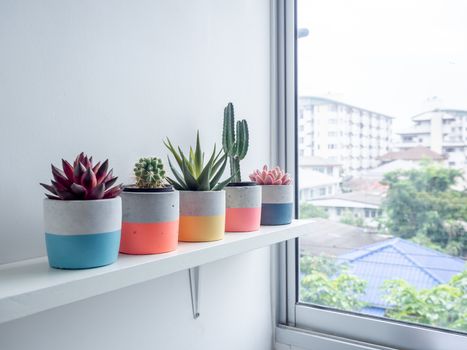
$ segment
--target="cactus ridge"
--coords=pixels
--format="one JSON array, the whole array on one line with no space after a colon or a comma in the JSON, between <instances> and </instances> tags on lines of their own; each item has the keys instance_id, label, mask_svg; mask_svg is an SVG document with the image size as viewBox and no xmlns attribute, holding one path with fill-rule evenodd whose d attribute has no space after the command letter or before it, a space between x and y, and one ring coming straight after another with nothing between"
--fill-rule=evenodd
<instances>
[{"instance_id":1,"label":"cactus ridge","mask_svg":"<svg viewBox=\"0 0 467 350\"><path fill-rule=\"evenodd\" d=\"M140 158L138 162L135 165L134 170L134 174L136 178L136 186L140 188L160 188L165 186L165 173L164 166L161 159L156 157L148 157L146 158Z\"/></svg>"},{"instance_id":2,"label":"cactus ridge","mask_svg":"<svg viewBox=\"0 0 467 350\"><path fill-rule=\"evenodd\" d=\"M234 108L233 104L230 101L224 109L224 116L222 140L223 149L229 160L231 173L234 182L240 182L241 180L240 161L244 159L248 151L249 145L249 134L247 120L240 120L235 123Z\"/></svg>"}]
</instances>

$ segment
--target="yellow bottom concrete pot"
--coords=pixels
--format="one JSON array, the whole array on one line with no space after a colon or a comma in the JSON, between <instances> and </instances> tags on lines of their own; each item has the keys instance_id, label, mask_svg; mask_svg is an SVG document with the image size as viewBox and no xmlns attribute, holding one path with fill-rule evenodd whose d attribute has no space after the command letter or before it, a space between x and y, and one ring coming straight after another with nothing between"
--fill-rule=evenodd
<instances>
[{"instance_id":1,"label":"yellow bottom concrete pot","mask_svg":"<svg viewBox=\"0 0 467 350\"><path fill-rule=\"evenodd\" d=\"M180 212L179 241L192 242L203 242L220 240L224 238L225 222L225 190L220 191L180 191Z\"/></svg>"}]
</instances>

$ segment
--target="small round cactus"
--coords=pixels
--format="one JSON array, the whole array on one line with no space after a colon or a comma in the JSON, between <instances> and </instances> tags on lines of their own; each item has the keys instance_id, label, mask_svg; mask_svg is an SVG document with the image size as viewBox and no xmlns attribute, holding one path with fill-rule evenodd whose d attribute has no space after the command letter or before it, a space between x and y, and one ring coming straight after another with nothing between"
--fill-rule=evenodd
<instances>
[{"instance_id":1,"label":"small round cactus","mask_svg":"<svg viewBox=\"0 0 467 350\"><path fill-rule=\"evenodd\" d=\"M150 157L146 158L142 158L136 163L134 168L134 172L136 179L136 186L140 188L160 188L165 186L165 172L163 164L161 159L156 157Z\"/></svg>"}]
</instances>

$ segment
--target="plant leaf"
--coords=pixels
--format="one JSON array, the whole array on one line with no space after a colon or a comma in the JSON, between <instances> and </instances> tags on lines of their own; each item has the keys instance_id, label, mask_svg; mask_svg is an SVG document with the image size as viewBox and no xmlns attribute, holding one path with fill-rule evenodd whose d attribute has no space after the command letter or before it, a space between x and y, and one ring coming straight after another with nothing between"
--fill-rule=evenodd
<instances>
[{"instance_id":1,"label":"plant leaf","mask_svg":"<svg viewBox=\"0 0 467 350\"><path fill-rule=\"evenodd\" d=\"M91 168L87 168L85 172L82 176L81 181L81 185L83 185L86 189L90 190L94 188L97 184L97 180L96 176L92 170Z\"/></svg>"},{"instance_id":2,"label":"plant leaf","mask_svg":"<svg viewBox=\"0 0 467 350\"><path fill-rule=\"evenodd\" d=\"M40 185L50 192L55 195L57 195L57 193L54 187L50 185L44 183L40 183Z\"/></svg>"},{"instance_id":3,"label":"plant leaf","mask_svg":"<svg viewBox=\"0 0 467 350\"><path fill-rule=\"evenodd\" d=\"M123 188L123 184L120 184L110 189L105 191L103 198L105 199L114 198L116 197L122 192Z\"/></svg>"},{"instance_id":4,"label":"plant leaf","mask_svg":"<svg viewBox=\"0 0 467 350\"><path fill-rule=\"evenodd\" d=\"M181 191L179 190L184 190L185 188L181 186L180 185L179 183L169 177L166 178L166 179L168 183L172 185L175 189Z\"/></svg>"},{"instance_id":5,"label":"plant leaf","mask_svg":"<svg viewBox=\"0 0 467 350\"><path fill-rule=\"evenodd\" d=\"M104 196L106 188L106 186L104 183L100 183L102 184L99 184L95 187L92 190L89 194L88 197L88 199L102 199Z\"/></svg>"},{"instance_id":6,"label":"plant leaf","mask_svg":"<svg viewBox=\"0 0 467 350\"><path fill-rule=\"evenodd\" d=\"M221 159L222 160L223 158L223 161L219 169L215 174L211 180L210 183L210 188L212 189L216 186L223 174L225 170L227 163L228 158L227 157L225 154Z\"/></svg>"},{"instance_id":7,"label":"plant leaf","mask_svg":"<svg viewBox=\"0 0 467 350\"><path fill-rule=\"evenodd\" d=\"M64 172L57 168L52 164L51 166L52 170L52 173L55 180L56 181L61 184L68 188L70 186L71 182L66 176L64 173Z\"/></svg>"},{"instance_id":8,"label":"plant leaf","mask_svg":"<svg viewBox=\"0 0 467 350\"><path fill-rule=\"evenodd\" d=\"M168 158L168 162L173 174L177 180L178 181L177 185L181 188L187 189L187 186L184 181L182 176L174 167L171 162L169 156ZM172 180L172 181L176 182L173 180Z\"/></svg>"},{"instance_id":9,"label":"plant leaf","mask_svg":"<svg viewBox=\"0 0 467 350\"><path fill-rule=\"evenodd\" d=\"M203 166L204 154L202 154L199 135L199 131L198 129L197 134L196 144L194 158L195 167L196 167L198 172L201 172L201 170Z\"/></svg>"},{"instance_id":10,"label":"plant leaf","mask_svg":"<svg viewBox=\"0 0 467 350\"><path fill-rule=\"evenodd\" d=\"M108 159L106 159L99 168L95 174L96 180L99 185L104 180L107 174L108 167L109 163Z\"/></svg>"},{"instance_id":11,"label":"plant leaf","mask_svg":"<svg viewBox=\"0 0 467 350\"><path fill-rule=\"evenodd\" d=\"M80 183L81 181L82 176L86 170L86 169L83 164L82 164L78 161L76 166L74 168L74 182L76 183Z\"/></svg>"},{"instance_id":12,"label":"plant leaf","mask_svg":"<svg viewBox=\"0 0 467 350\"><path fill-rule=\"evenodd\" d=\"M211 173L214 159L216 155L216 151L215 146L212 154L209 160L201 173L198 178L197 181L199 185L199 189L202 191L208 191L211 189L210 184Z\"/></svg>"},{"instance_id":13,"label":"plant leaf","mask_svg":"<svg viewBox=\"0 0 467 350\"><path fill-rule=\"evenodd\" d=\"M169 139L168 137L166 142L165 140L164 143L164 144L172 154L176 160L181 170L182 166L182 160Z\"/></svg>"},{"instance_id":14,"label":"plant leaf","mask_svg":"<svg viewBox=\"0 0 467 350\"><path fill-rule=\"evenodd\" d=\"M224 181L217 184L213 189L213 191L218 191L223 189L226 185L230 183L232 179L236 176L238 172L237 172Z\"/></svg>"},{"instance_id":15,"label":"plant leaf","mask_svg":"<svg viewBox=\"0 0 467 350\"><path fill-rule=\"evenodd\" d=\"M194 191L198 190L199 186L196 180L193 176L192 171L191 173L187 166L187 162L185 158L182 158L182 171L184 179L185 184L186 184L188 189L190 190L194 190Z\"/></svg>"},{"instance_id":16,"label":"plant leaf","mask_svg":"<svg viewBox=\"0 0 467 350\"><path fill-rule=\"evenodd\" d=\"M119 178L117 177L112 177L112 178L104 182L101 183L104 184L105 188L105 189L109 189L116 181Z\"/></svg>"},{"instance_id":17,"label":"plant leaf","mask_svg":"<svg viewBox=\"0 0 467 350\"><path fill-rule=\"evenodd\" d=\"M73 194L74 193L78 199L84 199L86 196L88 192L84 186L74 183L73 183L70 188Z\"/></svg>"},{"instance_id":18,"label":"plant leaf","mask_svg":"<svg viewBox=\"0 0 467 350\"><path fill-rule=\"evenodd\" d=\"M62 164L63 172L70 182L73 182L74 178L73 175L74 170L70 163L67 161L63 159L62 160Z\"/></svg>"}]
</instances>

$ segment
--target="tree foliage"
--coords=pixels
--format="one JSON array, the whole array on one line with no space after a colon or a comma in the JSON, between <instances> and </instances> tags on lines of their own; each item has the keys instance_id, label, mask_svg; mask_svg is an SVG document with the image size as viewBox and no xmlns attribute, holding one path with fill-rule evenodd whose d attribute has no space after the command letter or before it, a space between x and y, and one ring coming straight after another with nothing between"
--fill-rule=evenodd
<instances>
[{"instance_id":1,"label":"tree foliage","mask_svg":"<svg viewBox=\"0 0 467 350\"><path fill-rule=\"evenodd\" d=\"M326 220L329 216L327 212L323 209L316 206L310 203L301 203L300 206L300 217L301 219L314 218L326 218Z\"/></svg>"},{"instance_id":2,"label":"tree foliage","mask_svg":"<svg viewBox=\"0 0 467 350\"><path fill-rule=\"evenodd\" d=\"M418 323L463 331L467 331L467 269L465 271L454 276L448 283L435 286L434 288L418 290L403 280L393 280L385 281L382 287L385 293L384 300L393 306L387 309L385 316L398 320Z\"/></svg>"},{"instance_id":3,"label":"tree foliage","mask_svg":"<svg viewBox=\"0 0 467 350\"><path fill-rule=\"evenodd\" d=\"M358 311L366 305L360 300L365 291L367 282L357 277L347 273L348 267L345 263L337 263L334 259L322 256L313 257L309 256L302 256L300 265L302 276L300 293L302 301L327 306L350 311Z\"/></svg>"},{"instance_id":4,"label":"tree foliage","mask_svg":"<svg viewBox=\"0 0 467 350\"><path fill-rule=\"evenodd\" d=\"M358 216L354 216L354 215L351 211L347 210L345 210L342 215L340 221L340 223L346 224L359 227L363 227L364 225L364 219Z\"/></svg>"},{"instance_id":5,"label":"tree foliage","mask_svg":"<svg viewBox=\"0 0 467 350\"><path fill-rule=\"evenodd\" d=\"M456 182L462 178L462 174L460 170L443 167L432 163L424 163L420 169L404 171L396 171L385 174L384 183L390 186L383 207L385 216L384 225L391 234L404 238L426 243L431 242L442 250L451 254L463 256L467 254L467 236L466 232L467 212L467 193L452 189Z\"/></svg>"}]
</instances>

